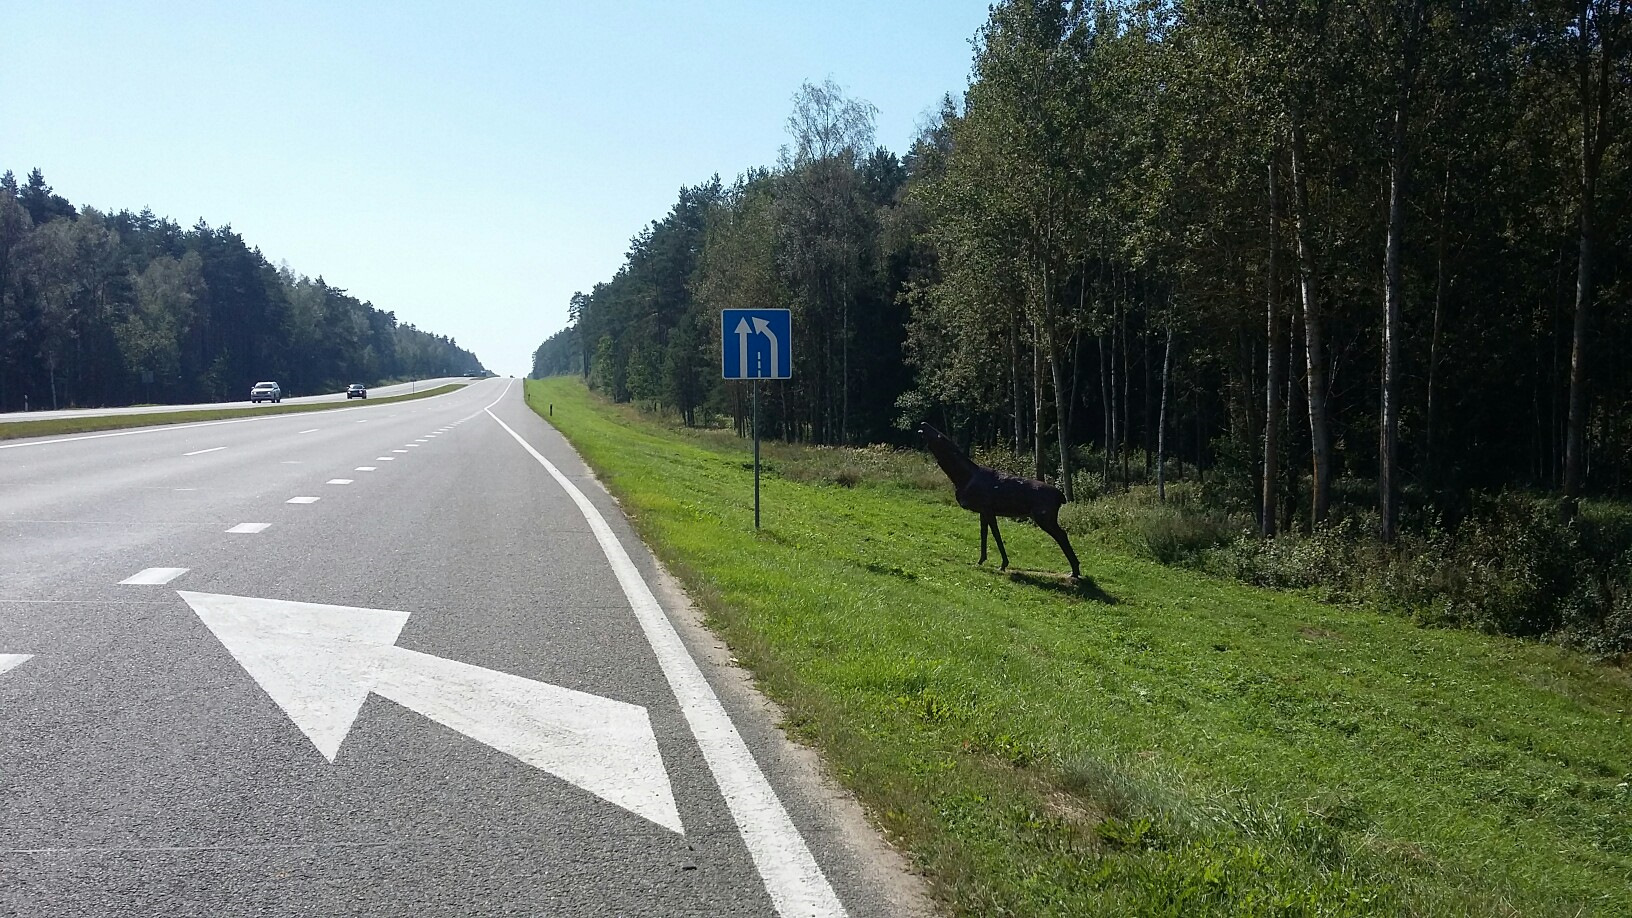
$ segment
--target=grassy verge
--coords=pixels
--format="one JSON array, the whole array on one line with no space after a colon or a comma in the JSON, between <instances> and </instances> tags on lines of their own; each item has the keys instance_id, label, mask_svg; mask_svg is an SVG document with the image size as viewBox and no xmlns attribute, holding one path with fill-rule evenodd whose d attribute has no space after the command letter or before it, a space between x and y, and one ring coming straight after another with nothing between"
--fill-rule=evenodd
<instances>
[{"instance_id":1,"label":"grassy verge","mask_svg":"<svg viewBox=\"0 0 1632 918\"><path fill-rule=\"evenodd\" d=\"M348 407L351 401L333 402L305 404L270 404L248 408L212 409L144 414L8 422L0 423L0 440L61 435L119 429L250 417L263 415L320 411ZM419 399L447 393L463 387L458 384L451 384L408 395L366 399L364 405L375 405Z\"/></svg>"},{"instance_id":2,"label":"grassy verge","mask_svg":"<svg viewBox=\"0 0 1632 918\"><path fill-rule=\"evenodd\" d=\"M791 732L821 749L834 771L925 872L950 912L972 915L1351 915L1632 914L1632 679L1556 647L1461 631L1421 629L1401 619L1162 566L1100 543L1078 544L1090 582L1072 586L1057 547L1033 526L1005 526L1013 573L976 566L978 522L950 501L950 489L924 456L883 450L802 449L767 443L763 530L753 532L748 446L726 432L683 431L595 398L573 379L527 381L527 398L575 443L769 694L785 705Z\"/></svg>"}]
</instances>

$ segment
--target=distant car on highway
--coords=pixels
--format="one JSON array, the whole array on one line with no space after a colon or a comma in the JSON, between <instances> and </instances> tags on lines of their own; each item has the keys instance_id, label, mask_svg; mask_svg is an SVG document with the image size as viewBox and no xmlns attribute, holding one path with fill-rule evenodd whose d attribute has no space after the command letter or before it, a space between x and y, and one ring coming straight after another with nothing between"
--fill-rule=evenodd
<instances>
[{"instance_id":1,"label":"distant car on highway","mask_svg":"<svg viewBox=\"0 0 1632 918\"><path fill-rule=\"evenodd\" d=\"M274 381L263 381L255 384L250 393L250 399L254 404L264 400L276 403L281 402L282 390L278 383Z\"/></svg>"},{"instance_id":2,"label":"distant car on highway","mask_svg":"<svg viewBox=\"0 0 1632 918\"><path fill-rule=\"evenodd\" d=\"M362 383L353 383L347 388L346 395L348 400L352 398L367 398L367 389Z\"/></svg>"}]
</instances>

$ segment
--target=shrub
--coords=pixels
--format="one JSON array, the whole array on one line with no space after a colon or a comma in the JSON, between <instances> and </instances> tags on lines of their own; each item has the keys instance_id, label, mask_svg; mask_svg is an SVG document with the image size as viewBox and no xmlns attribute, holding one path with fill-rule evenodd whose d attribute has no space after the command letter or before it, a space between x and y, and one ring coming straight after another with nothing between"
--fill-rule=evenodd
<instances>
[{"instance_id":1,"label":"shrub","mask_svg":"<svg viewBox=\"0 0 1632 918\"><path fill-rule=\"evenodd\" d=\"M1248 521L1217 510L1194 510L1175 505L1159 504L1148 509L1141 515L1140 524L1145 548L1153 558L1167 564L1191 564L1199 562L1208 551L1229 544L1244 534L1250 525Z\"/></svg>"}]
</instances>

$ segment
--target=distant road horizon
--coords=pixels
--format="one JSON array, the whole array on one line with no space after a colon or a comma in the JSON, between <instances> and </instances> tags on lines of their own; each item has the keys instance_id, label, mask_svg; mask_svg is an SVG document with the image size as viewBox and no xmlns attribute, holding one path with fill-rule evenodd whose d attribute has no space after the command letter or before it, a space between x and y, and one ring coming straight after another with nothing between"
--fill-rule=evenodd
<instances>
[{"instance_id":1,"label":"distant road horizon","mask_svg":"<svg viewBox=\"0 0 1632 918\"><path fill-rule=\"evenodd\" d=\"M249 401L247 387L244 398L230 401L176 405L150 405L98 408L81 408L0 413L0 423L128 415L137 415L204 410L245 409L259 406ZM475 378L467 376L455 376L412 381L369 389L370 397L390 397L414 393L416 390L457 383L462 384L471 382ZM283 403L303 404L346 401L345 390L330 393L284 398Z\"/></svg>"}]
</instances>

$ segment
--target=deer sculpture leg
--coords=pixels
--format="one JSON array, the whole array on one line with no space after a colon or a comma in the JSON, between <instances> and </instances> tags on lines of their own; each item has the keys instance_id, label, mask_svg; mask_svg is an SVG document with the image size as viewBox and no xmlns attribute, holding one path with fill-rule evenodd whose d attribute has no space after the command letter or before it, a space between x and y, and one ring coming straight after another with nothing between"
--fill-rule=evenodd
<instances>
[{"instance_id":1,"label":"deer sculpture leg","mask_svg":"<svg viewBox=\"0 0 1632 918\"><path fill-rule=\"evenodd\" d=\"M1057 510L1044 514L1033 515L1033 519L1038 526L1054 538L1062 550L1070 565L1073 579L1080 578L1080 570L1079 561L1069 541L1067 534L1057 521Z\"/></svg>"},{"instance_id":2,"label":"deer sculpture leg","mask_svg":"<svg viewBox=\"0 0 1632 918\"><path fill-rule=\"evenodd\" d=\"M1001 560L1000 571L1006 570L1009 562L1004 544L999 530L996 516L992 514L982 514L982 549L980 561L982 564L986 559L986 533L989 528L1000 555Z\"/></svg>"}]
</instances>

